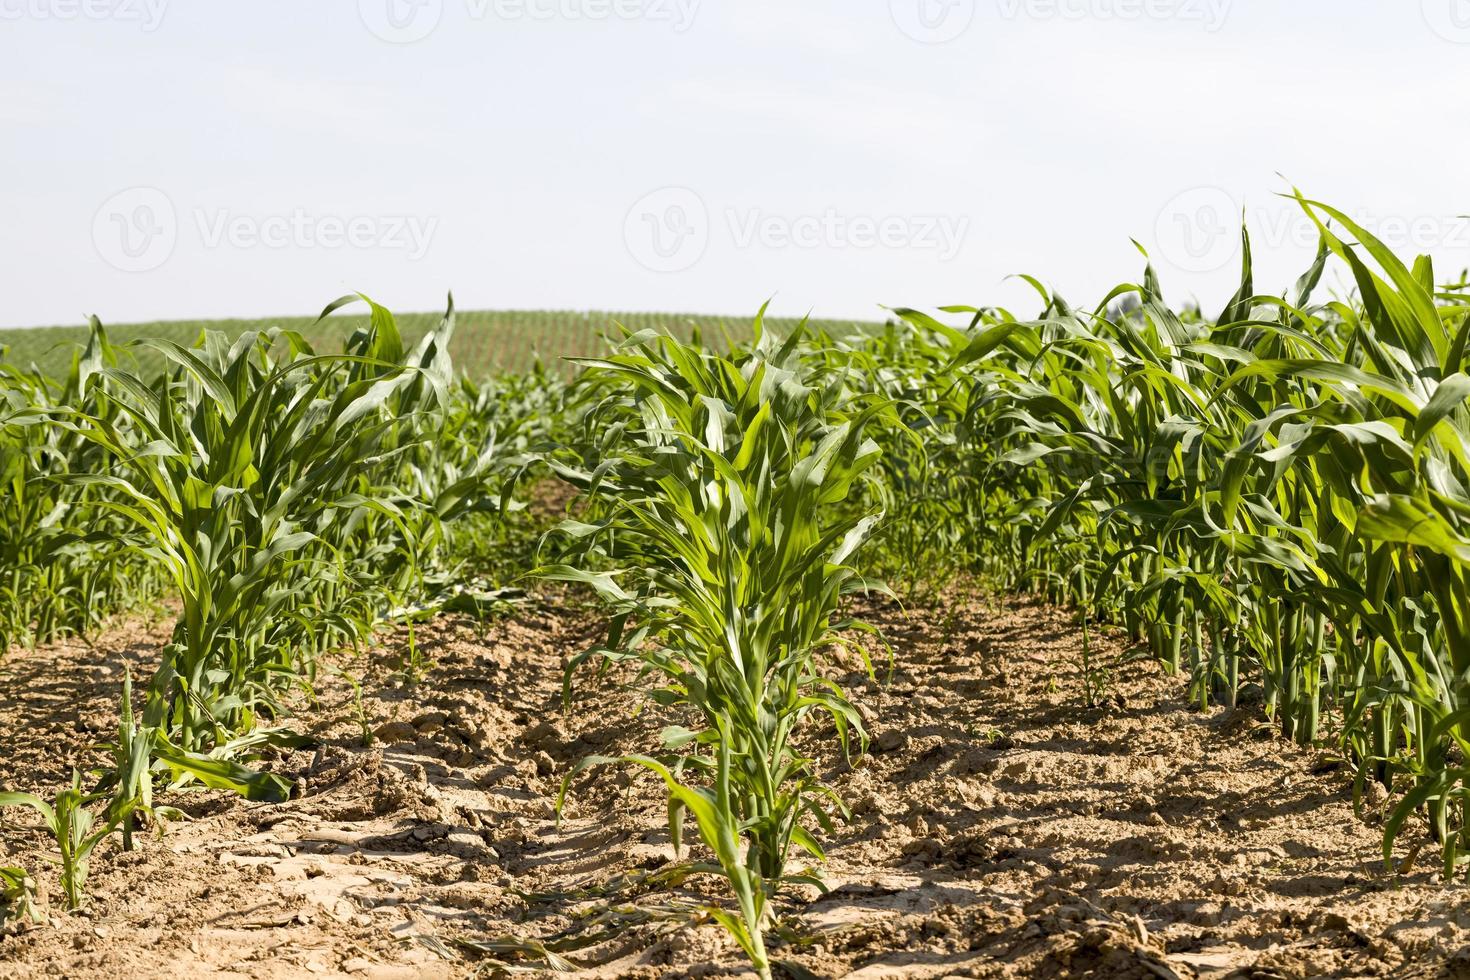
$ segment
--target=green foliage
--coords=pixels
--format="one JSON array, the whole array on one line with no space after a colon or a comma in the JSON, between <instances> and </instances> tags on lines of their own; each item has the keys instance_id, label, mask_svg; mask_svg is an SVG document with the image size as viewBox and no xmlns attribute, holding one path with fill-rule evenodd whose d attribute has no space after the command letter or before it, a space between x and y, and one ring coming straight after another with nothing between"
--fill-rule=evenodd
<instances>
[{"instance_id":1,"label":"green foliage","mask_svg":"<svg viewBox=\"0 0 1470 980\"><path fill-rule=\"evenodd\" d=\"M139 327L150 338L120 345L96 322L43 371L25 368L37 348L0 358L0 647L95 630L107 616L171 595L182 611L138 718L127 682L118 738L92 792L77 778L50 803L18 793L0 799L39 812L58 844L68 905L80 903L89 855L108 834L170 815L153 803L156 786L226 788L257 800L285 799L285 780L250 768L261 747L302 744L278 728L286 690L311 685L323 649L364 645L384 621L414 625L444 610L490 616L516 594L502 587L538 563L543 577L587 586L612 612L607 642L572 661L567 690L587 665L629 665L656 704L676 718L658 747L619 759L664 780L676 847L690 818L711 859L690 868L727 879L737 907L711 909L765 974L772 903L795 855L821 860L820 835L842 807L799 744L863 745L863 726L830 669L847 652L871 672L843 603L879 573L925 601L963 574L1077 607L1082 630L1081 694L1090 708L1105 703L1110 669L1095 657L1095 626L1113 624L1178 675L1199 708L1260 702L1286 739L1333 746L1355 766L1358 792L1375 779L1391 792L1383 854L1422 820L1453 877L1470 859L1470 292L1439 284L1428 258L1405 262L1336 209L1296 196L1322 238L1316 261L1285 295L1258 294L1246 236L1240 288L1217 316L1167 306L1152 268L1083 310L1031 279L1043 308L1032 320L993 306L895 310L889 325L723 325L719 342L651 315L603 345L595 315L503 314L398 319L369 300L364 321L341 316L353 296L284 329ZM542 462L579 494L552 507L522 508L510 491ZM1317 298L1329 267L1347 270L1355 295ZM528 370L475 382L455 373L451 351L479 377L494 363ZM532 350L595 355L548 369ZM359 323L339 353L317 353L346 323ZM426 669L412 642L407 675Z\"/></svg>"},{"instance_id":2,"label":"green foliage","mask_svg":"<svg viewBox=\"0 0 1470 980\"><path fill-rule=\"evenodd\" d=\"M1423 812L1450 875L1470 857L1470 768L1470 492L1470 381L1464 373L1470 294L1437 286L1427 257L1408 265L1339 211L1297 196L1323 237L1318 259L1286 297L1255 294L1248 237L1240 290L1216 320L1167 308L1151 268L1141 283L1120 286L1088 313L1039 288L1046 308L1037 320L1020 321L1004 311L955 308L970 320L959 332L913 311L899 311L924 344L948 347L953 378L965 391L966 410L951 431L975 460L957 471L964 515L981 514L965 551L983 569L1007 584L1080 605L1085 617L1122 624L1171 670L1186 672L1196 702L1233 704L1253 671L1284 736L1312 745L1330 729L1364 780L1377 779L1399 796L1385 830L1385 857L1413 813ZM1359 287L1356 300L1312 301L1325 268L1334 259L1346 265Z\"/></svg>"},{"instance_id":3,"label":"green foliage","mask_svg":"<svg viewBox=\"0 0 1470 980\"><path fill-rule=\"evenodd\" d=\"M896 420L889 400L849 389L845 375L804 350L800 329L782 344L756 320L753 343L724 355L653 332L630 334L611 357L587 362L584 384L594 402L584 421L591 440L580 459L555 462L557 471L591 496L590 512L558 529L581 545L580 562L543 568L544 577L588 584L608 603L614 617L606 645L574 659L568 677L590 658L636 662L655 687L652 700L698 721L698 729L671 727L663 733L667 755L586 760L585 766L622 760L655 771L668 786L671 831L677 849L687 814L735 894L739 915L710 910L740 943L762 976L770 976L765 944L769 900L785 879L792 850L823 859L815 831L831 826L825 807L843 808L793 739L813 713L829 718L844 745L863 731L858 713L824 672L826 654L843 646L852 624L836 617L845 596L870 588L851 562L879 518L878 512L846 505L873 474L880 448L871 433Z\"/></svg>"},{"instance_id":4,"label":"green foliage","mask_svg":"<svg viewBox=\"0 0 1470 980\"><path fill-rule=\"evenodd\" d=\"M114 547L127 522L105 508L107 491L66 484L69 474L105 472L114 462L106 450L51 422L57 413L73 409L104 416L113 411L104 394L87 382L107 354L106 336L96 323L88 347L72 356L70 368L59 381L9 365L0 346L0 519L0 654L11 645L31 645L71 633L87 633L121 609L136 609L158 593L160 582L144 560Z\"/></svg>"},{"instance_id":5,"label":"green foliage","mask_svg":"<svg viewBox=\"0 0 1470 980\"><path fill-rule=\"evenodd\" d=\"M306 741L274 727L289 687L310 687L322 649L361 644L386 620L453 605L468 589L454 577L480 538L501 535L500 518L515 510L501 486L545 430L534 412L557 399L562 383L546 376L475 386L456 377L446 350L454 329L454 310L409 349L389 311L368 301L369 320L339 354L317 354L299 333L276 330L228 338L205 331L192 346L156 339L119 351L97 321L64 384L0 366L0 468L11 491L0 500L7 522L0 529L0 642L94 629L104 613L167 592L179 602L179 618L148 687L141 719L133 714L130 676L124 686L118 738L93 790L82 793L80 778L52 804L14 793L0 799L37 808L58 838L69 906L81 902L88 854L116 828L130 849L137 824L174 813L153 807L154 784L222 788L258 801L283 801L292 789L284 778L248 767L262 746L298 747ZM123 367L148 350L169 368L148 376ZM348 296L328 306L322 319L360 298ZM539 379L546 402L530 394Z\"/></svg>"},{"instance_id":6,"label":"green foliage","mask_svg":"<svg viewBox=\"0 0 1470 980\"><path fill-rule=\"evenodd\" d=\"M61 882L67 909L72 910L80 908L86 900L85 886L93 851L116 827L110 819L98 828L96 815L90 808L98 799L97 795L83 793L80 773L74 773L71 785L59 792L50 804L34 794L0 792L0 808L17 806L28 807L40 815L44 828L56 843L58 854L54 859L61 869Z\"/></svg>"},{"instance_id":7,"label":"green foliage","mask_svg":"<svg viewBox=\"0 0 1470 980\"><path fill-rule=\"evenodd\" d=\"M8 930L46 922L46 918L37 901L37 884L22 867L0 867L0 935L4 935Z\"/></svg>"},{"instance_id":8,"label":"green foliage","mask_svg":"<svg viewBox=\"0 0 1470 980\"><path fill-rule=\"evenodd\" d=\"M698 323L712 337L749 340L749 318L684 314L559 311L467 311L459 314L460 327L447 350L463 372L476 381L493 376L529 374L545 361L561 368L561 356L595 356L606 352L602 339L616 321L635 329L656 329L687 340ZM367 325L367 318L341 314L324 321L308 317L280 317L267 319L170 322L115 325L109 329L115 343L128 344L134 341L168 341L188 347L203 331L220 334L230 343L246 333L267 334L273 329L301 334L315 350L339 349L348 337ZM0 344L9 345L11 363L27 371L34 363L43 375L64 376L75 348L85 343L89 332L85 327L54 327L0 329ZM411 347L441 326L439 314L418 312L397 318L405 344ZM147 378L169 369L170 365L154 348L130 347L130 369ZM870 325L836 320L812 324L827 332L844 333ZM785 333L795 328L796 320L772 320L773 327Z\"/></svg>"},{"instance_id":9,"label":"green foliage","mask_svg":"<svg viewBox=\"0 0 1470 980\"><path fill-rule=\"evenodd\" d=\"M99 415L74 410L58 414L56 423L99 446L117 461L109 472L67 473L64 482L108 492L101 505L130 520L137 534L134 550L155 560L167 571L183 611L150 690L144 725L174 734L186 753L225 744L232 732L250 730L255 716L277 714L273 696L282 679L310 673L309 651L327 639L364 632L371 622L347 560L339 556L359 526L374 519L401 529L400 508L374 482L375 466L400 448L393 429L422 379L407 367L391 317L375 309L374 327L345 355L315 355L300 337L285 337L290 356L277 362L269 354L278 337L246 334L231 345L208 333L194 350L165 342L153 344L177 369L152 384L112 367L94 375L113 411ZM432 358L432 337L418 358ZM417 543L409 539L396 546L409 553Z\"/></svg>"}]
</instances>

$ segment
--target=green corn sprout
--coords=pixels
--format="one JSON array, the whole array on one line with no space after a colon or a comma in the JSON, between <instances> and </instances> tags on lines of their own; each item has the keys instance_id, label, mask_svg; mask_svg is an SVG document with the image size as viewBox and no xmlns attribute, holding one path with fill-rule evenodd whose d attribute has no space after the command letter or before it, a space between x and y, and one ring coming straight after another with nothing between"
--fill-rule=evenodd
<instances>
[{"instance_id":1,"label":"green corn sprout","mask_svg":"<svg viewBox=\"0 0 1470 980\"><path fill-rule=\"evenodd\" d=\"M56 843L59 855L54 859L60 868L62 888L67 908L74 911L86 902L85 882L89 873L91 857L95 849L114 829L115 823L107 822L96 828L96 816L89 807L99 799L96 794L85 794L81 787L81 773L74 772L71 785L58 793L50 804L34 794L8 792L0 793L0 807L22 806L29 807L41 816L44 827ZM117 815L108 810L106 818L110 821Z\"/></svg>"},{"instance_id":2,"label":"green corn sprout","mask_svg":"<svg viewBox=\"0 0 1470 980\"><path fill-rule=\"evenodd\" d=\"M37 903L37 884L22 867L0 867L0 936L9 928L44 923L47 919Z\"/></svg>"}]
</instances>

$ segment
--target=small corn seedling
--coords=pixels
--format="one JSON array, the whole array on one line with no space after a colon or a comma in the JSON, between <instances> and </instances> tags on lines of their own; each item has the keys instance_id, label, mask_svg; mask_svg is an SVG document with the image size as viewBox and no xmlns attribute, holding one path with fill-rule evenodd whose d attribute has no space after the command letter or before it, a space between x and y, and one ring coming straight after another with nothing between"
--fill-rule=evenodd
<instances>
[{"instance_id":1,"label":"small corn seedling","mask_svg":"<svg viewBox=\"0 0 1470 980\"><path fill-rule=\"evenodd\" d=\"M664 731L665 754L588 759L581 768L621 761L653 770L668 787L671 834L678 848L686 816L692 818L715 863L699 867L727 878L739 911L708 910L739 943L763 978L771 976L766 944L771 899L784 881L812 879L787 873L793 852L824 858L816 830L832 828L825 806L844 809L792 740L810 715L827 716L842 742L864 737L858 713L823 672L825 652L849 643L837 614L846 596L870 587L851 563L880 516L855 504L880 452L869 433L893 420L892 403L876 395L854 396L841 375L802 358L800 331L782 345L757 320L753 346L723 355L658 334L633 334L607 359L589 361L586 382L594 403L585 420L596 446L579 465L557 467L592 496L593 520L565 522L559 530L586 548L578 568L567 564L542 569L544 577L590 584L614 613L607 645L574 659L567 678L590 658L638 663L644 677L660 679L653 701L699 720L698 729L674 726Z\"/></svg>"},{"instance_id":2,"label":"small corn seedling","mask_svg":"<svg viewBox=\"0 0 1470 980\"><path fill-rule=\"evenodd\" d=\"M95 849L115 828L118 814L105 810L106 820L100 827L96 826L97 815L89 808L100 799L99 795L83 793L80 772L74 772L71 785L59 792L51 804L29 793L0 792L0 807L22 806L30 808L40 815L45 829L56 843L58 854L54 859L60 869L61 883L67 909L75 911L86 902L85 884L90 868L90 859ZM120 815L125 818L129 812L125 807Z\"/></svg>"},{"instance_id":3,"label":"small corn seedling","mask_svg":"<svg viewBox=\"0 0 1470 980\"><path fill-rule=\"evenodd\" d=\"M26 928L31 925L42 924L46 921L46 916L38 900L37 883L22 867L0 867L0 936L4 936L8 931Z\"/></svg>"}]
</instances>

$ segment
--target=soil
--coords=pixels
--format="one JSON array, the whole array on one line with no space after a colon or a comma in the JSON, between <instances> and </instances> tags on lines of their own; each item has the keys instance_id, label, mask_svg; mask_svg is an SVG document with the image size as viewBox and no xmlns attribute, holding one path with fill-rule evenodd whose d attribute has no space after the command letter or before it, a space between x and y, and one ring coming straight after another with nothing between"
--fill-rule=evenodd
<instances>
[{"instance_id":1,"label":"soil","mask_svg":"<svg viewBox=\"0 0 1470 980\"><path fill-rule=\"evenodd\" d=\"M1470 977L1470 906L1464 886L1440 883L1429 859L1390 875L1380 861L1382 798L1355 814L1348 771L1275 738L1258 705L1200 713L1185 701L1183 681L1095 635L1093 653L1112 665L1103 708L1086 709L1078 670L1082 635L1064 613L1029 603L955 594L930 609L878 605L867 611L891 640L895 660L872 681L853 663L834 668L869 720L872 751L848 764L814 723L807 742L853 815L827 838L826 892L800 885L783 894L774 957L789 977ZM447 617L415 633L426 668L416 684L400 670L406 635L334 666L361 680L361 703L338 673L324 671L287 723L318 738L321 748L275 755L264 764L298 780L298 796L283 805L250 804L214 791L167 794L189 817L125 854L109 841L92 861L89 905L77 914L60 913L45 839L26 810L5 810L0 865L24 865L50 891L52 923L0 939L0 977L463 977L560 965L592 978L748 976L738 950L701 909L724 895L718 879L682 876L670 848L662 783L615 767L576 774L560 824L554 806L562 780L583 757L649 749L667 718L629 690L633 677L580 675L569 710L562 710L562 670L603 628L597 613L546 595L488 627ZM51 794L111 736L124 668L146 679L167 629L133 625L98 639L10 653L0 666L0 787Z\"/></svg>"}]
</instances>

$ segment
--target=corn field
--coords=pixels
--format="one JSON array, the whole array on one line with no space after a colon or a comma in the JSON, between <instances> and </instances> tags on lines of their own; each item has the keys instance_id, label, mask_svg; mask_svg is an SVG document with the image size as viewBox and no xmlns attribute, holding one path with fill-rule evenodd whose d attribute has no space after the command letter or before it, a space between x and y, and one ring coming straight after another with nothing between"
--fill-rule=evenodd
<instances>
[{"instance_id":1,"label":"corn field","mask_svg":"<svg viewBox=\"0 0 1470 980\"><path fill-rule=\"evenodd\" d=\"M1152 267L1085 309L1032 279L1042 311L1030 320L984 305L895 310L884 326L766 320L672 331L661 317L623 317L605 332L589 314L505 365L455 312L406 326L363 296L335 301L314 321L118 341L97 320L59 355L0 356L0 647L18 659L63 636L91 636L148 610L174 623L149 675L121 686L116 739L52 796L0 792L0 805L39 819L53 841L65 907L85 905L89 864L98 852L149 846L190 791L227 790L266 805L293 795L267 750L310 745L292 721L293 696L311 691L329 652L368 646L385 631L490 608L514 589L597 605L606 638L566 657L565 696L617 677L652 714L679 720L639 752L591 754L559 776L562 806L610 768L660 782L678 877L713 881L704 913L725 929L761 978L776 975L782 895L821 883L828 842L850 811L829 775L868 751L869 725L853 675L882 685L896 653L859 610L880 596L921 609L955 588L1030 594L1074 613L1080 642L1075 675L1062 678L1083 712L1105 710L1112 666L1093 655L1093 638L1109 631L1163 667L1197 711L1254 710L1286 741L1321 750L1344 762L1357 803L1378 786L1391 802L1381 833L1384 862L1432 846L1444 879L1463 877L1470 858L1470 297L1423 259L1401 259L1337 208L1296 195L1321 237L1316 260L1284 295L1257 292L1247 235L1239 289L1218 313L1169 307ZM0 868L3 920L35 920L33 869ZM359 303L361 325L332 350L322 337ZM565 493L549 516L528 504L555 484ZM1329 272L1355 283L1352 295L1325 296ZM423 665L407 660L405 678L423 682Z\"/></svg>"},{"instance_id":2,"label":"corn field","mask_svg":"<svg viewBox=\"0 0 1470 980\"><path fill-rule=\"evenodd\" d=\"M655 329L686 339L697 326L706 338L719 342L750 339L749 317L692 314L591 311L501 311L469 310L456 313L457 327L447 347L457 369L477 381L491 375L528 374L540 365L565 376L571 368L561 359L570 355L591 356L604 351L603 337L619 324L636 330ZM317 350L337 349L357 330L367 326L367 318L349 307L328 319L312 317L208 321L201 324L170 322L119 325L109 329L114 345L126 346L125 365L145 377L161 372L168 362L155 346L131 346L131 340L170 340L188 347L203 329L223 336L231 342L246 332L263 334L274 328L299 332ZM19 369L36 369L51 378L65 378L75 347L87 343L87 327L14 328L3 333L9 362ZM419 313L399 315L396 323L405 343L412 346L440 325L439 314ZM830 332L873 329L882 324L826 320L812 324ZM795 329L798 319L772 319L772 328L785 332Z\"/></svg>"}]
</instances>

